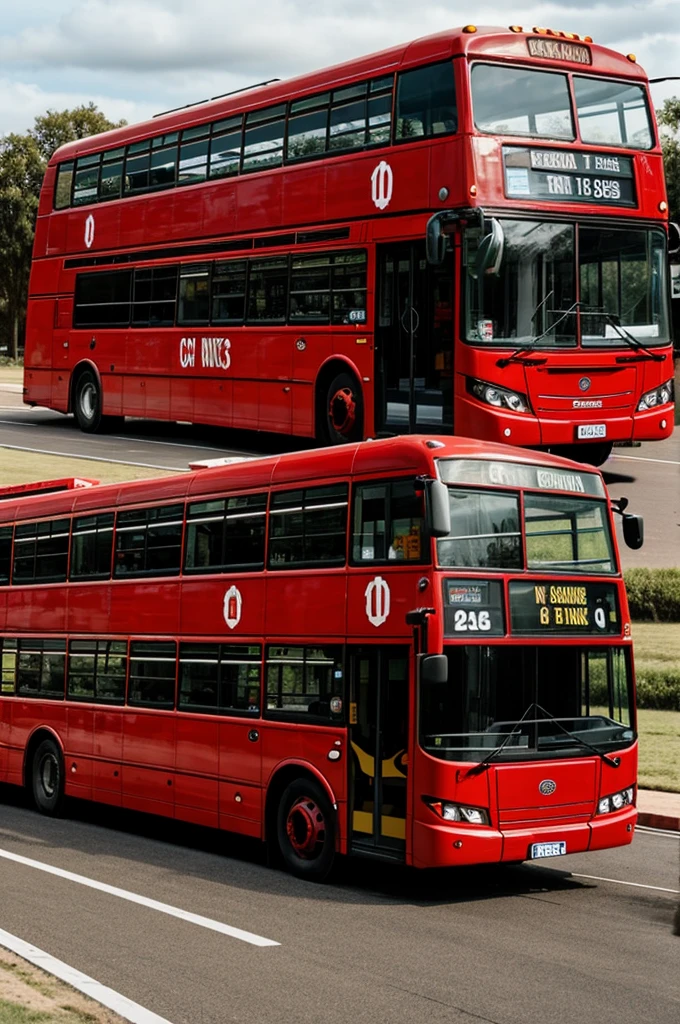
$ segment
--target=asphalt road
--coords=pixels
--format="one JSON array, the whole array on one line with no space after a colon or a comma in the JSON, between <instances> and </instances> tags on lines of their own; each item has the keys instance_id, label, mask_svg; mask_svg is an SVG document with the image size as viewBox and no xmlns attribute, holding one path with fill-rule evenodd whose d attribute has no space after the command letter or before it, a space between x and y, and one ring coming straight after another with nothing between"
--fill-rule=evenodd
<instances>
[{"instance_id":1,"label":"asphalt road","mask_svg":"<svg viewBox=\"0 0 680 1024\"><path fill-rule=\"evenodd\" d=\"M309 442L272 435L228 430L212 427L128 419L121 432L111 435L86 435L80 432L72 418L44 409L30 409L21 403L21 385L0 384L0 445L41 452L124 462L162 469L185 470L191 461L237 455L257 456L306 446ZM680 566L680 432L677 428L674 435L666 441L644 444L638 448L616 448L604 468L606 482L613 497L627 496L630 501L629 510L643 515L645 519L645 546L636 553L627 548L619 535L624 568Z\"/></svg>"},{"instance_id":2,"label":"asphalt road","mask_svg":"<svg viewBox=\"0 0 680 1024\"><path fill-rule=\"evenodd\" d=\"M0 789L0 926L177 1024L409 1024L488 1021L497 1024L640 1024L664 1024L680 1018L680 938L672 934L672 918L677 899L680 837L639 831L631 848L512 868L467 869L425 876L358 861L344 865L338 880L323 886L301 882L265 866L260 845L169 822L72 802L65 820L44 819L25 805L16 790ZM266 937L280 945L258 947L208 928L5 858L9 851Z\"/></svg>"}]
</instances>

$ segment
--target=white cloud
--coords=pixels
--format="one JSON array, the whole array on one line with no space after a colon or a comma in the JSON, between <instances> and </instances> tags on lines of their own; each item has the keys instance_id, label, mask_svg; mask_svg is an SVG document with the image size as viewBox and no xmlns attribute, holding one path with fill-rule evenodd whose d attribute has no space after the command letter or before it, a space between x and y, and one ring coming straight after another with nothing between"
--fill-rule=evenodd
<instances>
[{"instance_id":1,"label":"white cloud","mask_svg":"<svg viewBox=\"0 0 680 1024\"><path fill-rule=\"evenodd\" d=\"M126 119L131 122L145 119L155 112L147 105L134 103L120 98L64 91L47 92L34 85L0 78L0 136L13 132L23 132L32 125L35 118L43 114L48 110L60 110L74 107L92 101L112 120Z\"/></svg>"},{"instance_id":2,"label":"white cloud","mask_svg":"<svg viewBox=\"0 0 680 1024\"><path fill-rule=\"evenodd\" d=\"M261 0L250 6L239 0L27 0L26 12L15 9L0 27L0 64L10 87L0 99L0 132L28 127L40 101L54 107L95 100L108 116L132 119L273 77L288 77L460 24L470 17L470 6L411 0L326 0ZM652 78L676 73L680 48L680 0L647 0L624 5L620 0L552 0L536 4L493 2L476 12L481 24L541 24L592 35L596 41L623 52L633 51ZM668 83L654 89L655 102L680 91L680 83Z\"/></svg>"}]
</instances>

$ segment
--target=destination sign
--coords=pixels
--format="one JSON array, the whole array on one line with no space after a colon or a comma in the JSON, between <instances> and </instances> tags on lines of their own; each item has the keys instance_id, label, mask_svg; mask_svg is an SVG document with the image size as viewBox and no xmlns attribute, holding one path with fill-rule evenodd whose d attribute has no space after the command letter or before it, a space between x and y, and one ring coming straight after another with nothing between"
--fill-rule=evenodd
<instances>
[{"instance_id":1,"label":"destination sign","mask_svg":"<svg viewBox=\"0 0 680 1024\"><path fill-rule=\"evenodd\" d=\"M545 148L503 147L503 157L505 176L505 195L510 198L529 198L567 202L591 203L603 205L636 206L632 157L627 156L568 150L553 150Z\"/></svg>"},{"instance_id":2,"label":"destination sign","mask_svg":"<svg viewBox=\"0 0 680 1024\"><path fill-rule=\"evenodd\" d=\"M526 635L577 634L599 635L621 633L615 585L607 583L577 582L557 582L553 580L529 581L510 581L509 588L510 620L512 633Z\"/></svg>"},{"instance_id":3,"label":"destination sign","mask_svg":"<svg viewBox=\"0 0 680 1024\"><path fill-rule=\"evenodd\" d=\"M605 496L604 484L598 474L574 470L565 470L507 461L460 459L452 460L438 460L438 467L441 479L445 484L482 484L512 487L522 487L543 490L557 490L601 497Z\"/></svg>"},{"instance_id":4,"label":"destination sign","mask_svg":"<svg viewBox=\"0 0 680 1024\"><path fill-rule=\"evenodd\" d=\"M504 623L502 587L500 581L479 579L444 579L444 632L446 636L477 635L496 636L505 634Z\"/></svg>"},{"instance_id":5,"label":"destination sign","mask_svg":"<svg viewBox=\"0 0 680 1024\"><path fill-rule=\"evenodd\" d=\"M546 59L565 61L589 66L593 61L588 47L565 40L553 39L542 37L537 38L533 37L526 40L530 56Z\"/></svg>"}]
</instances>

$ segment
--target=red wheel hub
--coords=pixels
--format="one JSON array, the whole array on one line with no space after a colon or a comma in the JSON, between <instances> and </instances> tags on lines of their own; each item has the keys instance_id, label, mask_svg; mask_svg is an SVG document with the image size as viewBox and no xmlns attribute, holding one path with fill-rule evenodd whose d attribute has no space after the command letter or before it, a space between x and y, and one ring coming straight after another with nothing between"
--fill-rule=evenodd
<instances>
[{"instance_id":1,"label":"red wheel hub","mask_svg":"<svg viewBox=\"0 0 680 1024\"><path fill-rule=\"evenodd\" d=\"M291 807L288 813L286 824L286 829L289 841L296 854L305 859L313 859L317 854L319 845L324 843L325 835L325 820L322 812L314 800L308 797L300 797Z\"/></svg>"},{"instance_id":2,"label":"red wheel hub","mask_svg":"<svg viewBox=\"0 0 680 1024\"><path fill-rule=\"evenodd\" d=\"M346 387L338 390L331 398L329 410L329 416L334 429L343 436L347 436L351 433L356 421L356 402L351 389Z\"/></svg>"}]
</instances>

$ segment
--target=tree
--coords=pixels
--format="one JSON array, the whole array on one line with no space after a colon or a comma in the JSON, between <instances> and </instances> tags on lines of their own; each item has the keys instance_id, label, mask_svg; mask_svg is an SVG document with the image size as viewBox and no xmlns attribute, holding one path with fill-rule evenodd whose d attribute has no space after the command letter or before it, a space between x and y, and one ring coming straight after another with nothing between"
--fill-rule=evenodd
<instances>
[{"instance_id":1,"label":"tree","mask_svg":"<svg viewBox=\"0 0 680 1024\"><path fill-rule=\"evenodd\" d=\"M0 294L4 300L10 343L10 353L15 359L18 353L20 330L24 319L35 221L38 205L39 192L45 165L36 142L30 135L9 134L0 142Z\"/></svg>"},{"instance_id":2,"label":"tree","mask_svg":"<svg viewBox=\"0 0 680 1024\"><path fill-rule=\"evenodd\" d=\"M71 110L57 111L48 110L46 114L36 118L34 128L28 132L36 141L46 163L57 148L69 142L126 125L126 121L110 122L92 101L87 105L82 105Z\"/></svg>"},{"instance_id":3,"label":"tree","mask_svg":"<svg viewBox=\"0 0 680 1024\"><path fill-rule=\"evenodd\" d=\"M70 110L50 111L35 119L35 126L25 134L12 134L0 139L0 304L4 306L6 329L11 355L16 358L24 322L34 233L41 185L47 163L55 149L68 142L122 126L125 122L112 123L91 103Z\"/></svg>"},{"instance_id":4,"label":"tree","mask_svg":"<svg viewBox=\"0 0 680 1024\"><path fill-rule=\"evenodd\" d=\"M663 105L657 112L657 117L660 128L669 207L672 219L680 219L680 98L673 97L665 100Z\"/></svg>"}]
</instances>

